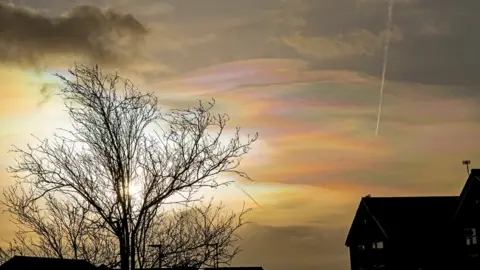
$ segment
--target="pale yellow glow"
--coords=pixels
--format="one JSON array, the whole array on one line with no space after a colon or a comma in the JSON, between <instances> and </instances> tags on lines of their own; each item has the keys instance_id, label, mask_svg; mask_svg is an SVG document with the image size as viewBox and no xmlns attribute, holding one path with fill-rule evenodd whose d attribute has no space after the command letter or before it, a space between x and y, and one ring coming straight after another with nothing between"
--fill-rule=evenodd
<instances>
[{"instance_id":1,"label":"pale yellow glow","mask_svg":"<svg viewBox=\"0 0 480 270\"><path fill-rule=\"evenodd\" d=\"M129 189L129 195L133 197L133 198L137 200L141 199L141 186L138 184L136 183L132 183L134 184L130 184Z\"/></svg>"}]
</instances>

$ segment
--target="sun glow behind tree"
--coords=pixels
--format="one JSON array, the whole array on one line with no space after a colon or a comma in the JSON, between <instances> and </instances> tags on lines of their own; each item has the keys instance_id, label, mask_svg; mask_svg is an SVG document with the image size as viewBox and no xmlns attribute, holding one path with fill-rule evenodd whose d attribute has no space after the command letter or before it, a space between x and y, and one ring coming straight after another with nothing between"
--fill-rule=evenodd
<instances>
[{"instance_id":1,"label":"sun glow behind tree","mask_svg":"<svg viewBox=\"0 0 480 270\"><path fill-rule=\"evenodd\" d=\"M41 138L48 137L54 133L62 133L62 135L69 136L63 130L71 130L72 126L65 112L65 107L62 100L57 97L58 91L61 86L61 81L55 74L61 75L68 79L73 79L73 77L69 72L61 70L50 70L42 72L26 71L35 83L32 88L41 89L48 86L48 100L42 103L39 109L42 116L36 122L43 128ZM257 189L241 183L236 179L222 175L218 175L218 182L232 182L227 186L222 186L213 191L211 188L205 188L199 189L194 198L195 200L206 199L210 199L215 195L215 202L225 201L228 205L229 201L234 202L239 208L241 200L253 203L249 195L254 198L262 194L261 193L255 194ZM157 136L169 130L168 125L164 122L151 123L145 130L146 135L150 137ZM141 201L144 189L141 182L134 180L128 188L128 192L134 201ZM174 194L165 201L165 209L184 207L178 203L184 200L181 194ZM236 133L233 126L223 132L220 139L223 144L228 144L231 136ZM163 113L172 110L171 104L164 104L160 98L159 104ZM265 162L267 152L261 152L261 149L255 149L253 155L261 155L262 159L258 161ZM81 152L84 146L78 145L76 147L77 151ZM216 130L209 130L208 132L215 136ZM197 102L192 99L192 107ZM28 142L35 142L34 137ZM278 188L272 186L273 191ZM243 135L241 139L247 139ZM255 202L251 206L256 207ZM235 193L235 197L231 196ZM156 89L149 89L154 91Z\"/></svg>"},{"instance_id":2,"label":"sun glow behind tree","mask_svg":"<svg viewBox=\"0 0 480 270\"><path fill-rule=\"evenodd\" d=\"M172 217L174 222L183 222L174 219L183 212L168 211L167 207L179 205L187 206L202 200L201 189L219 187L227 184L218 177L226 173L249 179L248 175L238 168L243 156L247 154L259 134L254 134L245 141L240 138L240 128L225 144L221 135L228 125L229 116L212 111L215 102L207 102L183 109L164 111L159 108L159 99L152 93L143 93L129 80L112 73L103 74L97 66L92 68L78 64L71 72L73 80L60 75L62 86L59 91L72 127L61 129L45 139L40 138L36 144L12 148L17 157L16 164L9 167L9 172L17 179L17 183L4 191L5 203L10 212L18 217L19 222L26 222L35 227L38 222L29 222L43 219L37 200L45 199L50 212L60 210L59 218L74 211L73 217L85 213L91 228L109 231L109 236L118 239L121 269L137 268L148 262L149 252L143 244L155 230L153 226L162 226L164 213ZM171 265L202 265L211 261L208 251L204 255L196 253L186 261L172 257ZM218 217L221 227L222 219L216 215L218 211L208 206L191 208L186 213L194 219L211 219L205 213L211 213L213 218ZM227 229L224 240L212 240L208 234L198 248L208 247L210 241L225 241L215 243L231 245L231 235ZM230 215L225 224L235 230L239 227L233 223L236 215ZM225 250L224 258L229 261L238 249ZM185 247L194 239L186 238L187 243L179 243L189 252L190 248ZM44 237L56 237L57 233L47 232ZM55 254L61 257L60 251L53 246ZM197 229L210 231L210 227ZM24 189L24 185L30 185L30 189ZM239 225L243 224L240 218Z\"/></svg>"}]
</instances>

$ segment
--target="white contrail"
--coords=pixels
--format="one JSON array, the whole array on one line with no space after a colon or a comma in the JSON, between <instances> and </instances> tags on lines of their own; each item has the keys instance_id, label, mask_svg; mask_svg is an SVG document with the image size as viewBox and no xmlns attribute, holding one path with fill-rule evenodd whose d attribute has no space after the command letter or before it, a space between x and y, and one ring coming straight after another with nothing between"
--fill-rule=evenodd
<instances>
[{"instance_id":1,"label":"white contrail","mask_svg":"<svg viewBox=\"0 0 480 270\"><path fill-rule=\"evenodd\" d=\"M385 84L385 80L387 68L388 60L388 50L391 36L392 20L392 16L393 10L394 0L390 0L389 3L388 10L388 14L387 27L385 41L383 60L383 64L381 82L380 93L380 97L378 109L377 121L376 125L375 136L378 136L380 120L382 110L383 100L383 93Z\"/></svg>"}]
</instances>

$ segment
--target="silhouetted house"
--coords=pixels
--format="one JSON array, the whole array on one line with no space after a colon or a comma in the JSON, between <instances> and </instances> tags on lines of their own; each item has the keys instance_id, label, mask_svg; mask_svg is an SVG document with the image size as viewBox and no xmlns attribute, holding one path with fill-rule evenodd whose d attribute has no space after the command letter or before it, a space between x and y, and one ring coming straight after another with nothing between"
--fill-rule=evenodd
<instances>
[{"instance_id":1,"label":"silhouetted house","mask_svg":"<svg viewBox=\"0 0 480 270\"><path fill-rule=\"evenodd\" d=\"M185 267L178 267L174 268L144 268L140 270L215 270L213 269L220 270L263 270L263 268L261 267L226 267L210 268L212 267L207 268L203 268Z\"/></svg>"},{"instance_id":2,"label":"silhouetted house","mask_svg":"<svg viewBox=\"0 0 480 270\"><path fill-rule=\"evenodd\" d=\"M182 267L166 268L160 268L156 267L158 268L140 268L135 270L198 270L197 268L193 267Z\"/></svg>"},{"instance_id":3,"label":"silhouetted house","mask_svg":"<svg viewBox=\"0 0 480 270\"><path fill-rule=\"evenodd\" d=\"M222 267L214 268L210 267L206 268L202 268L186 267L179 267L175 268L149 268L147 269L145 268L141 270L174 270L172 269L179 270L216 270L214 269L219 270L263 270L263 268L261 267Z\"/></svg>"},{"instance_id":4,"label":"silhouetted house","mask_svg":"<svg viewBox=\"0 0 480 270\"><path fill-rule=\"evenodd\" d=\"M183 267L164 268L140 268L135 270L198 270L198 268L192 267L187 267L183 266Z\"/></svg>"},{"instance_id":5,"label":"silhouetted house","mask_svg":"<svg viewBox=\"0 0 480 270\"><path fill-rule=\"evenodd\" d=\"M226 270L263 270L263 267L220 267L216 268L203 268L203 270L211 270L215 269Z\"/></svg>"},{"instance_id":6,"label":"silhouetted house","mask_svg":"<svg viewBox=\"0 0 480 270\"><path fill-rule=\"evenodd\" d=\"M363 197L360 202L345 243L350 250L351 270L374 269L428 270L433 269L479 269L480 263L477 233L480 229L480 169L472 169L460 196L416 197Z\"/></svg>"},{"instance_id":7,"label":"silhouetted house","mask_svg":"<svg viewBox=\"0 0 480 270\"><path fill-rule=\"evenodd\" d=\"M57 258L30 257L22 256L14 256L14 257L4 263L5 264L0 265L0 270L68 270L97 270L97 267L84 260L59 259Z\"/></svg>"},{"instance_id":8,"label":"silhouetted house","mask_svg":"<svg viewBox=\"0 0 480 270\"><path fill-rule=\"evenodd\" d=\"M102 269L106 270L111 269L104 265L97 267L84 260L63 259L55 258L34 257L20 256L15 256L0 266L0 270L97 270ZM207 268L198 269L193 267L178 267L174 268L145 268L141 270L211 270L215 269L224 270L263 270L263 267L229 267Z\"/></svg>"}]
</instances>

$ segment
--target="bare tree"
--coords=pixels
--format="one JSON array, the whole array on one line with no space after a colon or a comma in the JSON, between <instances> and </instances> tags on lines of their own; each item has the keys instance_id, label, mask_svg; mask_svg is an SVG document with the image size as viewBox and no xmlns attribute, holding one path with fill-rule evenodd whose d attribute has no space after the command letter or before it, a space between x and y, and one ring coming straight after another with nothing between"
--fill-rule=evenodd
<instances>
[{"instance_id":1,"label":"bare tree","mask_svg":"<svg viewBox=\"0 0 480 270\"><path fill-rule=\"evenodd\" d=\"M243 216L250 210L245 208L238 213L222 211L223 205L214 205L211 200L209 204L197 204L187 205L179 209L174 209L155 216L148 227L142 228L136 248L137 262L139 269L153 267L161 261L163 266L173 267L188 266L194 267L207 266L213 266L215 262L228 264L240 250L237 244L240 237L236 231L246 223ZM15 219L18 229L6 252L0 249L0 264L14 255L85 259L96 265L105 265L112 268L119 265L119 252L114 235L103 227L99 226L100 222L90 219L91 215L87 207L79 207L67 201L61 201L48 194L45 199L45 207L41 210L35 205L25 208L20 206L26 201L17 196L5 197L8 204L16 206L10 208ZM160 243L162 248L160 252L148 247Z\"/></svg>"},{"instance_id":2,"label":"bare tree","mask_svg":"<svg viewBox=\"0 0 480 270\"><path fill-rule=\"evenodd\" d=\"M57 74L65 85L60 92L71 120L72 128L53 135L53 140L40 140L37 146L28 145L26 149L15 147L12 151L17 154L17 163L8 169L16 179L16 184L3 192L6 198L22 198L18 202L7 199L4 203L14 215L25 211L42 213L39 201L53 202L61 208L51 207L50 211L61 213L75 213L75 218L70 221L76 224L88 220L90 228L95 224L116 238L121 269L134 269L139 264L137 260L138 248L145 240L144 234L153 226L153 222L159 222L168 205L188 205L200 199L197 193L203 188L215 188L229 183L218 178L222 173L232 173L249 180L248 174L238 170L241 161L258 135L241 140L238 127L235 134L225 142L224 131L229 118L226 114L213 114L214 101L187 109L166 111L159 108L157 99L152 93L142 94L130 81L115 74L104 75L97 67L92 68L77 65L70 72L73 80ZM46 223L54 226L41 229L53 255L58 256L63 253L63 240L73 245L76 233L63 235L55 228L63 226L52 221ZM69 256L77 256L81 248L77 246L73 251ZM138 189L138 194L132 194L132 188ZM41 221L41 214L33 218Z\"/></svg>"},{"instance_id":3,"label":"bare tree","mask_svg":"<svg viewBox=\"0 0 480 270\"><path fill-rule=\"evenodd\" d=\"M208 204L203 204L185 208L178 211L172 211L153 224L152 230L148 230L145 235L147 237L142 242L144 246L137 247L138 256L141 267L153 267L157 261L163 266L172 267L189 267L212 266L219 263L228 264L240 250L237 244L240 237L237 233L238 229L245 224L244 215L248 212L247 208L238 213L226 213L222 204L216 206L211 202ZM148 249L146 247L161 243L160 250Z\"/></svg>"},{"instance_id":4,"label":"bare tree","mask_svg":"<svg viewBox=\"0 0 480 270\"><path fill-rule=\"evenodd\" d=\"M61 200L50 194L46 194L42 202L43 208L39 207L39 203L32 203L26 194L33 195L21 187L19 191L15 185L5 194L4 203L9 205L9 210L17 226L17 230L8 250L10 255L28 255L33 256L84 259L98 265L102 264L112 267L118 265L118 253L117 242L113 234L101 226L102 222L93 218L92 214L87 204L79 205L74 202L66 200Z\"/></svg>"},{"instance_id":5,"label":"bare tree","mask_svg":"<svg viewBox=\"0 0 480 270\"><path fill-rule=\"evenodd\" d=\"M5 251L4 249L0 248L0 265L1 265L7 261L7 260L12 256L8 254L9 250L7 250Z\"/></svg>"}]
</instances>

